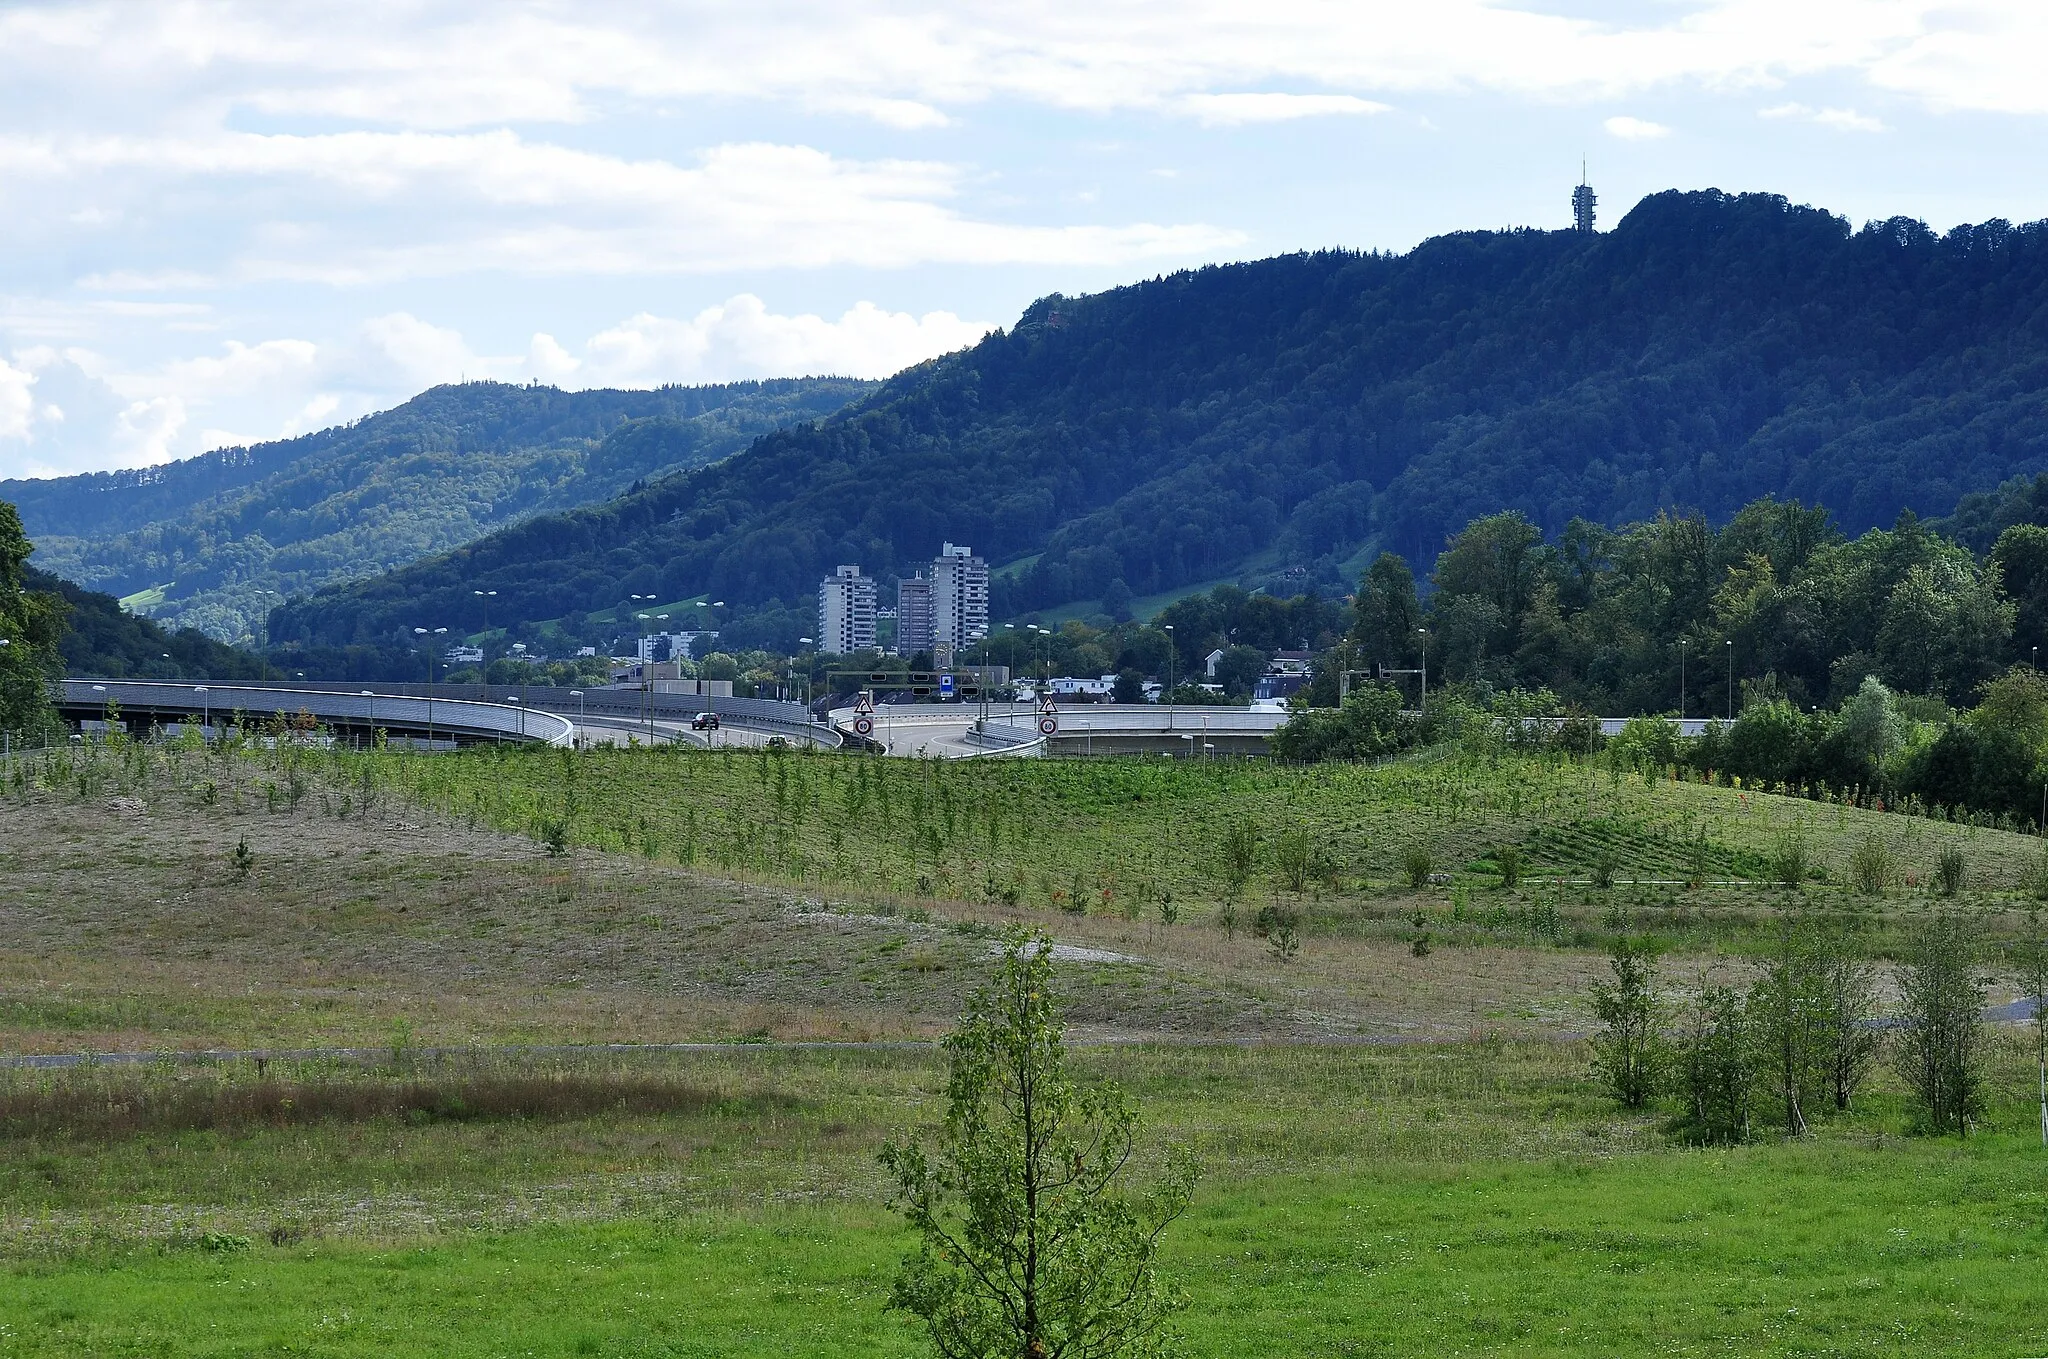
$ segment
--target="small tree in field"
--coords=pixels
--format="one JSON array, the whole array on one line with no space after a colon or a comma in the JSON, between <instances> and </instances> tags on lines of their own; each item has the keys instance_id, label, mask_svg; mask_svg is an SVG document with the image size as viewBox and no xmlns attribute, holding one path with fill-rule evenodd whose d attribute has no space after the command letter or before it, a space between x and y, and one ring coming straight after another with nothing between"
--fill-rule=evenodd
<instances>
[{"instance_id":1,"label":"small tree in field","mask_svg":"<svg viewBox=\"0 0 2048 1359\"><path fill-rule=\"evenodd\" d=\"M1836 1111L1846 1111L1879 1053L1882 1035L1874 1023L1878 1010L1875 968L1852 951L1848 940L1837 933L1823 936L1818 979L1825 1039L1825 1063Z\"/></svg>"},{"instance_id":2,"label":"small tree in field","mask_svg":"<svg viewBox=\"0 0 2048 1359\"><path fill-rule=\"evenodd\" d=\"M1655 993L1655 957L1648 945L1624 938L1616 943L1610 961L1612 981L1595 981L1592 990L1592 1008L1603 1029L1593 1040L1601 1075L1620 1102L1631 1109L1644 1107L1655 1091L1657 1067L1663 1041L1660 1027L1661 1007Z\"/></svg>"},{"instance_id":3,"label":"small tree in field","mask_svg":"<svg viewBox=\"0 0 2048 1359\"><path fill-rule=\"evenodd\" d=\"M2037 1052L2042 1145L2048 1146L2048 935L2043 935L2040 919L2036 916L2030 920L2028 938L2019 951L2020 979L2023 996L2032 1003L2034 1030Z\"/></svg>"},{"instance_id":4,"label":"small tree in field","mask_svg":"<svg viewBox=\"0 0 2048 1359\"><path fill-rule=\"evenodd\" d=\"M1703 974L1693 1000L1682 1011L1675 1046L1677 1082L1693 1134L1703 1141L1717 1143L1739 1142L1750 1136L1752 1092L1755 1083L1754 1044L1749 1031L1748 1008L1742 993L1727 985L1711 986Z\"/></svg>"},{"instance_id":5,"label":"small tree in field","mask_svg":"<svg viewBox=\"0 0 2048 1359\"><path fill-rule=\"evenodd\" d=\"M1975 974L1977 943L1974 929L1956 916L1944 915L1931 920L1918 931L1901 977L1900 1038L1896 1062L1899 1073L1916 1095L1931 1131L1964 1134L1982 1103L1981 1051L1983 987Z\"/></svg>"},{"instance_id":6,"label":"small tree in field","mask_svg":"<svg viewBox=\"0 0 2048 1359\"><path fill-rule=\"evenodd\" d=\"M1824 1078L1824 1021L1814 952L1804 930L1794 921L1781 923L1777 944L1752 988L1747 1009L1761 1059L1759 1070L1780 1106L1788 1131L1797 1136L1808 1132L1804 1111L1807 1098L1818 1090Z\"/></svg>"},{"instance_id":7,"label":"small tree in field","mask_svg":"<svg viewBox=\"0 0 2048 1359\"><path fill-rule=\"evenodd\" d=\"M1229 900L1234 903L1243 891L1251 876L1255 866L1259 847L1259 836L1256 826L1248 820L1241 818L1232 822L1226 827L1222 850L1223 866L1229 889Z\"/></svg>"},{"instance_id":8,"label":"small tree in field","mask_svg":"<svg viewBox=\"0 0 2048 1359\"><path fill-rule=\"evenodd\" d=\"M1050 941L1016 932L1007 939L994 977L971 997L960 1025L944 1042L950 1068L948 1113L930 1152L918 1141L887 1145L881 1159L897 1184L896 1204L922 1239L895 1280L891 1305L921 1317L942 1359L1143 1359L1169 1352L1168 1321L1181 1302L1154 1273L1160 1235L1189 1202L1195 1175L1192 1161L1176 1147L1159 1179L1146 1193L1125 1192L1125 1175L1137 1146L1138 1118L1116 1086L1078 1087L1068 1073L1052 981Z\"/></svg>"}]
</instances>

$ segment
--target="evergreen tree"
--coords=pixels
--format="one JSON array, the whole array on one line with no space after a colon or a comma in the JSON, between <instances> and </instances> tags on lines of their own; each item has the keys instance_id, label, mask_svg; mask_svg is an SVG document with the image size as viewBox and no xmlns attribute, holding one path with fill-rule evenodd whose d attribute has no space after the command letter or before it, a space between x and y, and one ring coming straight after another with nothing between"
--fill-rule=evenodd
<instances>
[{"instance_id":1,"label":"evergreen tree","mask_svg":"<svg viewBox=\"0 0 2048 1359\"><path fill-rule=\"evenodd\" d=\"M942 1043L949 1062L948 1112L932 1151L916 1141L889 1144L881 1159L897 1186L897 1204L921 1240L896 1277L891 1305L919 1316L942 1359L1137 1359L1166 1353L1171 1337L1167 1324L1180 1300L1154 1271L1160 1235L1188 1204L1194 1181L1193 1161L1175 1148L1161 1179L1145 1194L1126 1193L1127 1172L1138 1143L1138 1116L1116 1086L1080 1086L1068 1072L1053 985L1050 939L1017 932L1006 940L993 978L971 996L959 1027Z\"/></svg>"}]
</instances>

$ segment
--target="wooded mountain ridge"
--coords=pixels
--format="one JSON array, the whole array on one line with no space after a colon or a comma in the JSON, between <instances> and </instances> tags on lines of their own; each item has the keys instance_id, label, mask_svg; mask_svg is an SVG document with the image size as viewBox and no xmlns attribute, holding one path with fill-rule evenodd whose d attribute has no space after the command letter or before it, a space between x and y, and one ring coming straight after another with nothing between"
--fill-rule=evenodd
<instances>
[{"instance_id":1,"label":"wooded mountain ridge","mask_svg":"<svg viewBox=\"0 0 2048 1359\"><path fill-rule=\"evenodd\" d=\"M484 381L436 387L392 410L300 438L214 452L158 467L47 480L0 482L0 498L17 503L42 569L121 596L143 595L133 606L174 627L196 627L221 640L255 640L269 609L286 596L391 569L464 543L522 516L610 499L641 481L729 456L764 432L829 414L874 385L847 379L794 379L697 387L578 391ZM639 426L657 424L663 437L650 440Z\"/></svg>"},{"instance_id":2,"label":"wooded mountain ridge","mask_svg":"<svg viewBox=\"0 0 2048 1359\"><path fill-rule=\"evenodd\" d=\"M739 456L579 511L534 517L446 554L284 605L270 619L273 642L330 645L394 639L420 615L475 624L472 589L497 589L492 619L518 626L614 607L631 591L669 599L714 596L796 633L821 575L852 561L887 581L929 559L941 541L967 542L998 564L997 616L1126 594L1144 597L1223 579L1345 591L1377 548L1427 561L1470 519L1511 509L1553 535L1575 518L1615 525L1687 506L1718 522L1762 494L1826 505L1846 532L1890 523L1902 509L1945 515L1964 497L2048 465L2048 224L1990 222L1939 233L1906 218L1863 226L1774 195L1671 191L1643 199L1611 232L1475 231L1435 238L1402 255L1327 251L1193 270L1082 298L1047 297L974 347L909 369L831 418L765 435Z\"/></svg>"}]
</instances>

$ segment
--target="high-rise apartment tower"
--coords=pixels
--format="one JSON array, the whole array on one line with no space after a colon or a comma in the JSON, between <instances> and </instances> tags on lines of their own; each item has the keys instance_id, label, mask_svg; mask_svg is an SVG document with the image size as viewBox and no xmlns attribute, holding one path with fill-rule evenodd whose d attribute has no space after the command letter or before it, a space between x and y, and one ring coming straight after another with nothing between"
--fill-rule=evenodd
<instances>
[{"instance_id":1,"label":"high-rise apartment tower","mask_svg":"<svg viewBox=\"0 0 2048 1359\"><path fill-rule=\"evenodd\" d=\"M987 637L989 614L989 573L986 561L973 555L971 548L947 542L933 564L932 587L935 644L949 645L957 649L967 647Z\"/></svg>"},{"instance_id":2,"label":"high-rise apartment tower","mask_svg":"<svg viewBox=\"0 0 2048 1359\"><path fill-rule=\"evenodd\" d=\"M935 640L932 580L918 572L910 578L900 579L898 583L895 652L905 658L933 650Z\"/></svg>"},{"instance_id":3,"label":"high-rise apartment tower","mask_svg":"<svg viewBox=\"0 0 2048 1359\"><path fill-rule=\"evenodd\" d=\"M819 588L819 633L816 641L821 652L844 654L875 648L876 642L876 582L861 574L858 565L841 565L834 575L823 580Z\"/></svg>"}]
</instances>

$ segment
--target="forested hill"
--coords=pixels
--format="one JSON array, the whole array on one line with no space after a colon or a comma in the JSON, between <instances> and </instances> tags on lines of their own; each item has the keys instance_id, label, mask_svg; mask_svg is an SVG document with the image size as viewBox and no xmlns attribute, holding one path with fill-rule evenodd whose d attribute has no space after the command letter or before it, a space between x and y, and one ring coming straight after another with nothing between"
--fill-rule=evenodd
<instances>
[{"instance_id":1,"label":"forested hill","mask_svg":"<svg viewBox=\"0 0 2048 1359\"><path fill-rule=\"evenodd\" d=\"M1826 505L1848 531L1890 521L1903 508L1943 515L1963 496L2048 464L2048 225L1962 227L1942 235L1903 219L1863 227L1774 196L1669 192L1644 199L1610 233L1472 232L1434 239L1401 256L1324 252L1191 271L1084 298L1048 297L972 349L909 370L833 420L764 437L742 456L592 510L533 519L449 555L279 609L272 639L335 642L392 636L414 616L468 617L470 589L497 588L493 619L550 619L619 603L627 588L680 599L707 591L739 608L805 607L820 575L844 561L889 578L952 539L1014 567L998 579L998 613L1178 586L1282 571L1335 586L1377 545L1427 561L1471 517L1512 508L1553 532L1576 515L1613 524L1685 505L1718 519L1766 492Z\"/></svg>"},{"instance_id":2,"label":"forested hill","mask_svg":"<svg viewBox=\"0 0 2048 1359\"><path fill-rule=\"evenodd\" d=\"M160 467L49 480L0 482L0 497L17 503L43 569L124 596L149 592L136 605L162 621L233 641L260 632L266 612L283 596L388 569L457 546L527 514L599 502L628 490L639 480L698 466L738 451L762 433L831 413L874 385L843 379L800 379L684 388L575 391L484 382L437 387L392 410L302 438L208 454Z\"/></svg>"}]
</instances>

